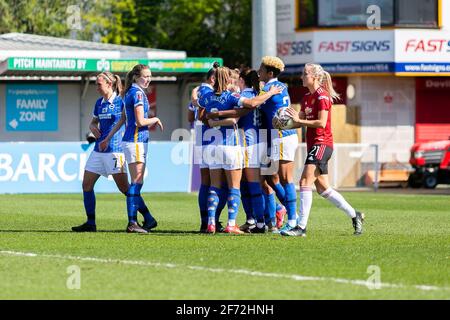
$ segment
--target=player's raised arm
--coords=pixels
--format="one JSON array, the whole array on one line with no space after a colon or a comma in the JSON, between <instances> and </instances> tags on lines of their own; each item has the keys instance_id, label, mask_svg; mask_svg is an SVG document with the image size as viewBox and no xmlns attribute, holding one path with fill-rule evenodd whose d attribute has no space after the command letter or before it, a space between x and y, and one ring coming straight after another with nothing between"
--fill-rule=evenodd
<instances>
[{"instance_id":1,"label":"player's raised arm","mask_svg":"<svg viewBox=\"0 0 450 320\"><path fill-rule=\"evenodd\" d=\"M246 108L255 108L259 106L268 100L273 96L277 94L280 94L284 89L283 87L275 85L271 87L269 91L261 95L255 97L251 99L245 98L241 98L240 103L240 105Z\"/></svg>"}]
</instances>

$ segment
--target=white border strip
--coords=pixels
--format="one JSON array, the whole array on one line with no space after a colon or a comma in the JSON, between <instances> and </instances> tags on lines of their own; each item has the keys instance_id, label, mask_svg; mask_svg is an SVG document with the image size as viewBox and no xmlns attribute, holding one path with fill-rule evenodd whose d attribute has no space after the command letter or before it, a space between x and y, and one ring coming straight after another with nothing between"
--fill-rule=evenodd
<instances>
[{"instance_id":1,"label":"white border strip","mask_svg":"<svg viewBox=\"0 0 450 320\"><path fill-rule=\"evenodd\" d=\"M117 264L134 265L168 269L179 268L183 268L191 270L216 273L227 273L242 274L248 276L256 277L279 278L297 281L315 281L330 282L360 286L365 286L370 289L374 284L365 280L354 280L330 277L323 277L305 276L293 274L270 273L241 269L234 269L212 268L201 266L177 265L177 264L132 260L125 260L104 258L72 256L68 255L48 254L42 254L26 252L21 252L4 250L0 250L0 255L46 258L55 259L74 260L79 261L100 263L109 264ZM424 291L441 290L450 290L450 287L440 287L429 285L408 285L385 283L381 283L378 285L382 288L394 288L405 289L412 288Z\"/></svg>"}]
</instances>

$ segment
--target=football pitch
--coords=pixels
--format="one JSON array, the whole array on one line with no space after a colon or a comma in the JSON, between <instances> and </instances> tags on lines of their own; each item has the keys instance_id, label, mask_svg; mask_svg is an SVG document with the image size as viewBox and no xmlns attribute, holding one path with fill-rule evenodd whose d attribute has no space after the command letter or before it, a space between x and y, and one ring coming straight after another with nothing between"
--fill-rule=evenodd
<instances>
[{"instance_id":1,"label":"football pitch","mask_svg":"<svg viewBox=\"0 0 450 320\"><path fill-rule=\"evenodd\" d=\"M306 238L288 237L272 234L256 235L198 234L199 223L196 194L144 194L144 198L158 221L158 227L149 235L129 234L124 232L127 223L125 198L119 194L97 194L97 233L72 233L69 228L85 221L82 194L58 195L0 195L0 299L217 299L221 300L254 299L292 300L301 299L450 299L450 200L448 195L417 195L362 192L346 192L342 193L352 205L366 214L363 236L354 236L350 219L326 201L315 195ZM239 224L244 223L245 215L241 209L238 219ZM226 222L226 211L220 220Z\"/></svg>"}]
</instances>

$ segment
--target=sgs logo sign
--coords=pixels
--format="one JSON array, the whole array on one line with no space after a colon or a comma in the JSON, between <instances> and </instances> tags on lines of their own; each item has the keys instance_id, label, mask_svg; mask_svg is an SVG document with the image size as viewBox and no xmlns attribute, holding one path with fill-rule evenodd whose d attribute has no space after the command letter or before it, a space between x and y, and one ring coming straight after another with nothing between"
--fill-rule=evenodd
<instances>
[{"instance_id":1,"label":"sgs logo sign","mask_svg":"<svg viewBox=\"0 0 450 320\"><path fill-rule=\"evenodd\" d=\"M289 56L287 55L295 56L309 54L313 53L312 52L312 41L310 40L308 41L289 41L278 43L277 46L278 55L281 56Z\"/></svg>"}]
</instances>

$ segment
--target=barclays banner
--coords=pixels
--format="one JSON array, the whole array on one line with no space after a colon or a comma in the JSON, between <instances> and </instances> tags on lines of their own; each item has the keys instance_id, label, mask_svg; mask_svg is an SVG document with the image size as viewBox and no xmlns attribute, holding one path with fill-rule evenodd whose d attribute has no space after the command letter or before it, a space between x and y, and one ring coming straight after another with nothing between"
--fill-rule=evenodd
<instances>
[{"instance_id":1,"label":"barclays banner","mask_svg":"<svg viewBox=\"0 0 450 320\"><path fill-rule=\"evenodd\" d=\"M75 193L82 192L81 185L86 162L95 145L84 144L80 142L24 142L22 143L0 143L0 193ZM190 144L182 142L154 142L149 144L146 174L142 192L186 192L190 190L191 176ZM95 185L95 192L118 192L117 187L111 177L107 178L101 177Z\"/></svg>"},{"instance_id":2,"label":"barclays banner","mask_svg":"<svg viewBox=\"0 0 450 320\"><path fill-rule=\"evenodd\" d=\"M44 85L38 84L34 85L28 84L8 84L6 87L6 131L58 131L58 87L56 84L50 85Z\"/></svg>"}]
</instances>

